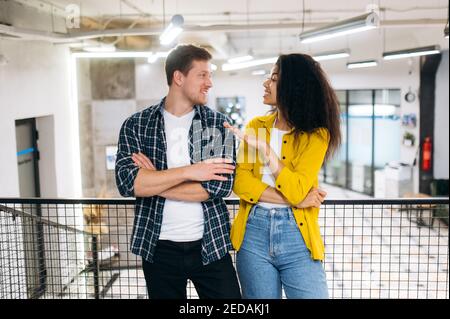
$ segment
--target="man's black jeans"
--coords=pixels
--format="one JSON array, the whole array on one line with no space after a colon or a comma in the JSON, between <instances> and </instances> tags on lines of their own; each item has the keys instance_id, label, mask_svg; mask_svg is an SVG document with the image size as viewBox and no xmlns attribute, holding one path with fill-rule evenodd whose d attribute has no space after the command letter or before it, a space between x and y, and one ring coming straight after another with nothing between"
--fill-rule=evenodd
<instances>
[{"instance_id":1,"label":"man's black jeans","mask_svg":"<svg viewBox=\"0 0 450 319\"><path fill-rule=\"evenodd\" d=\"M232 263L231 257L228 252L222 259L211 263L206 266L202 264L201 253L201 240L190 242L174 242L166 240L158 240L152 264L142 259L144 272L148 293L150 299L187 299L186 293L187 281L189 278L194 285L200 299L240 299L241 295L236 273Z\"/></svg>"}]
</instances>

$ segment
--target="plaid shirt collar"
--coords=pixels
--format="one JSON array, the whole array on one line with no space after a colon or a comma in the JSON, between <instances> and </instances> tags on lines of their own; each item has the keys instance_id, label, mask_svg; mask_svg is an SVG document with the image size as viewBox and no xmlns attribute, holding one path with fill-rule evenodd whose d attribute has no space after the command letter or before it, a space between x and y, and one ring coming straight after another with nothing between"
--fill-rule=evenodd
<instances>
[{"instance_id":1,"label":"plaid shirt collar","mask_svg":"<svg viewBox=\"0 0 450 319\"><path fill-rule=\"evenodd\" d=\"M206 126L206 115L204 109L204 107L205 106L196 104L196 105L193 106L193 108L195 112L194 117L193 119L196 120L200 119L202 122L202 127L205 128ZM155 111L160 115L163 116L163 114L165 103L167 97L163 97L157 106Z\"/></svg>"}]
</instances>

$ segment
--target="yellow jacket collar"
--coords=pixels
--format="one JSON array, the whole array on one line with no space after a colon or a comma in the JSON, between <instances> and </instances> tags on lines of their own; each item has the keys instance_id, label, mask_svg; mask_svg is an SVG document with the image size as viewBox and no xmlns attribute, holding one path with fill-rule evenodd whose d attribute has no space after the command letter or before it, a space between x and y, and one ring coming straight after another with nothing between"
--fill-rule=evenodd
<instances>
[{"instance_id":1,"label":"yellow jacket collar","mask_svg":"<svg viewBox=\"0 0 450 319\"><path fill-rule=\"evenodd\" d=\"M262 122L263 126L270 131L271 128L273 128L274 122L278 115L278 112L272 112L274 113L270 113L267 115L258 117L258 120ZM288 134L292 133L294 131L293 127L289 132Z\"/></svg>"}]
</instances>

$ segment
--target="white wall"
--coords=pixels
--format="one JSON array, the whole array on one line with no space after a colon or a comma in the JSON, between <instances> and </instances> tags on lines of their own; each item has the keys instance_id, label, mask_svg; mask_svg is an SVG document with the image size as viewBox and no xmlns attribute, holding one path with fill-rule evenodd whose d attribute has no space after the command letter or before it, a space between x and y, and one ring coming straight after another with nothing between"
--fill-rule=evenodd
<instances>
[{"instance_id":1,"label":"white wall","mask_svg":"<svg viewBox=\"0 0 450 319\"><path fill-rule=\"evenodd\" d=\"M151 64L143 62L142 59L136 59L135 76L136 98L137 101L158 101L167 94L168 90L167 82L164 67L162 60L160 60L156 63Z\"/></svg>"},{"instance_id":2,"label":"white wall","mask_svg":"<svg viewBox=\"0 0 450 319\"><path fill-rule=\"evenodd\" d=\"M70 102L69 51L64 46L38 42L28 42L1 40L1 51L9 61L8 65L0 66L0 143L1 147L0 166L0 197L19 197L18 169L17 164L15 134L15 120L19 119L48 116L52 115L54 122L54 168L41 168L42 174L54 169L54 175L56 179L56 196L61 197L72 197L77 196L77 188L74 182L79 174L76 163L76 158L73 147L76 139L72 129ZM41 185L44 194L53 193L52 188Z\"/></svg>"},{"instance_id":3,"label":"white wall","mask_svg":"<svg viewBox=\"0 0 450 319\"><path fill-rule=\"evenodd\" d=\"M245 109L246 117L245 124L254 117L263 115L271 108L268 106L263 104L263 95L264 89L262 84L266 77L258 76L253 76L247 73L234 75L225 72L223 73L219 73L213 77L213 85L209 98L209 104L212 108L216 108L216 97L226 97L241 96L245 97L246 104Z\"/></svg>"},{"instance_id":4,"label":"white wall","mask_svg":"<svg viewBox=\"0 0 450 319\"><path fill-rule=\"evenodd\" d=\"M40 152L39 169L39 174L41 189L40 188L41 197L46 198L56 198L58 193L57 189L55 165L55 133L54 129L55 125L53 116L46 116L44 117L38 117L36 121L36 127L39 133L38 148Z\"/></svg>"},{"instance_id":5,"label":"white wall","mask_svg":"<svg viewBox=\"0 0 450 319\"><path fill-rule=\"evenodd\" d=\"M439 179L449 179L449 96L449 51L445 51L442 55L442 59L436 75L435 109L434 146L434 156L433 160L434 174L434 178Z\"/></svg>"}]
</instances>

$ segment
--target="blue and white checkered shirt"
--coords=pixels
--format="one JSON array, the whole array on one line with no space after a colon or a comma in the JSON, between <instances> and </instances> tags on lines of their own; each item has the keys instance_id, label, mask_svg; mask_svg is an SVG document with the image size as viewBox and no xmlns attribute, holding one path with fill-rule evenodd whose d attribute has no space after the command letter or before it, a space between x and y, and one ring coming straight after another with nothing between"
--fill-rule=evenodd
<instances>
[{"instance_id":1,"label":"blue and white checkered shirt","mask_svg":"<svg viewBox=\"0 0 450 319\"><path fill-rule=\"evenodd\" d=\"M167 149L163 112L165 97L161 102L131 116L123 123L119 137L115 171L117 187L121 195L127 197L134 197L134 182L139 169L131 159L132 154L141 152L149 158L157 170L166 170L167 166L166 147ZM228 210L223 198L229 196L233 186L234 176L227 175L228 181L209 181L201 182L202 187L209 193L209 199L201 203L204 214L204 233L202 241L202 261L205 265L222 258L232 247L230 239L230 222ZM237 164L234 135L223 127L223 122L230 121L225 115L214 111L206 106L194 105L195 113L189 133L189 149L190 159L192 164L211 158L228 158L233 160L233 165ZM140 256L152 263L155 249L161 228L165 198L158 196L136 198L135 215L133 230L131 238L131 252Z\"/></svg>"}]
</instances>

